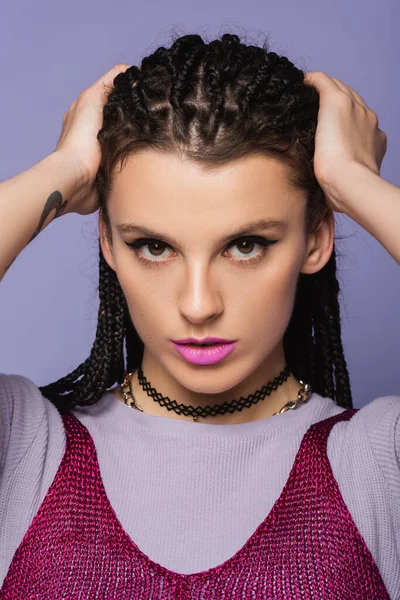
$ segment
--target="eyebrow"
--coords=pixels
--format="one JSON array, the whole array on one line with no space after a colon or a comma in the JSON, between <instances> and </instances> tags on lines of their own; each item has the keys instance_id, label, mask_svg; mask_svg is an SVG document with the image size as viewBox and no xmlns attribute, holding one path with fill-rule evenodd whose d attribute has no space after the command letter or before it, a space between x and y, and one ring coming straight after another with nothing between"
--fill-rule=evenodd
<instances>
[{"instance_id":1,"label":"eyebrow","mask_svg":"<svg viewBox=\"0 0 400 600\"><path fill-rule=\"evenodd\" d=\"M288 226L288 221L276 219L270 220L260 219L248 223L242 226L223 238L220 242L225 243L235 238L251 234L256 229L261 230L259 229L279 232L285 232ZM117 230L121 233L130 234L139 234L147 237L156 238L172 245L179 246L180 244L176 238L162 234L142 225L131 223L121 223L116 225Z\"/></svg>"}]
</instances>

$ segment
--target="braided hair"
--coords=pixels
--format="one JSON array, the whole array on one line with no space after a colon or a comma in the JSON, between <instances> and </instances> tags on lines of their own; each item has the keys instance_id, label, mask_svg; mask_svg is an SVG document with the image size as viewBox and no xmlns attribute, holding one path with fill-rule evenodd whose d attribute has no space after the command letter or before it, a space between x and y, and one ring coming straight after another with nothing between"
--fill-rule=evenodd
<instances>
[{"instance_id":1,"label":"braided hair","mask_svg":"<svg viewBox=\"0 0 400 600\"><path fill-rule=\"evenodd\" d=\"M200 35L184 35L174 40L170 48L161 47L142 60L141 69L134 65L116 76L103 111L103 125L98 134L102 152L101 164L95 181L107 235L111 240L111 228L107 208L107 200L115 167L123 165L127 157L140 150L150 149L183 155L209 168L251 154L262 154L279 160L289 167L289 182L292 187L307 191L306 232L312 232L326 212L324 197L313 170L313 158L320 96L313 87L304 84L304 73L285 57L269 50L266 41L263 46L245 45L237 35L227 33L207 44ZM312 274L299 274L293 311L283 339L286 362L294 376L310 383L314 392L333 399L339 407L352 408L351 390L341 338L340 311L338 296L340 289L336 274L336 247L322 270ZM124 372L136 369L141 363L144 346L133 324L126 301L115 272L106 262L99 244L99 309L96 337L89 357L70 374L39 389L62 413L74 407L96 403L108 388L123 381Z\"/></svg>"}]
</instances>

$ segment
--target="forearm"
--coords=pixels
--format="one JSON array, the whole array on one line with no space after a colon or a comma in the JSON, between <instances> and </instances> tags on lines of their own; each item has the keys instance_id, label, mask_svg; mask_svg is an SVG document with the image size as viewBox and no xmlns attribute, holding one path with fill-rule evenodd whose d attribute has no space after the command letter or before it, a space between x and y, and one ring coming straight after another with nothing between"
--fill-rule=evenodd
<instances>
[{"instance_id":1,"label":"forearm","mask_svg":"<svg viewBox=\"0 0 400 600\"><path fill-rule=\"evenodd\" d=\"M340 179L340 189L333 193L338 196L344 213L358 223L380 242L396 261L400 264L400 188L384 179L361 165L354 165Z\"/></svg>"},{"instance_id":2,"label":"forearm","mask_svg":"<svg viewBox=\"0 0 400 600\"><path fill-rule=\"evenodd\" d=\"M76 168L55 151L27 170L5 181L0 183L0 281L18 255L53 219L64 213L71 212L71 203L70 199L75 193L81 182L77 181Z\"/></svg>"}]
</instances>

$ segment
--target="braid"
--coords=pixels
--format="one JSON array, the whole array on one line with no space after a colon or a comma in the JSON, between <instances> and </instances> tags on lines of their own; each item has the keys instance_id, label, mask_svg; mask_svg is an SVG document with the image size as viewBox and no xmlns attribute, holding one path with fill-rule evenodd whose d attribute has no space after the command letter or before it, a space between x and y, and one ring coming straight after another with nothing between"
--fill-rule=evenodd
<instances>
[{"instance_id":1,"label":"braid","mask_svg":"<svg viewBox=\"0 0 400 600\"><path fill-rule=\"evenodd\" d=\"M171 48L171 63L175 63L175 71L176 75L172 82L169 99L172 107L179 110L187 96L193 93L196 83L196 75L200 62L206 51L206 45L200 36L183 36L176 41Z\"/></svg>"},{"instance_id":2,"label":"braid","mask_svg":"<svg viewBox=\"0 0 400 600\"><path fill-rule=\"evenodd\" d=\"M243 44L237 35L227 34L206 44L200 35L184 35L174 41L170 48L161 47L142 60L141 69L134 65L116 77L103 112L103 125L98 135L102 153L102 160L95 182L106 225L109 229L107 206L114 166L136 151L147 148L174 153L178 151L204 166L214 166L253 153L262 153L280 160L287 165L291 186L307 191L306 229L311 232L311 224L320 218L326 207L322 191L315 177L313 167L319 96L314 88L304 85L304 73L287 58L269 50L266 43L261 47ZM336 274L336 248L321 271L310 275L300 274L293 311L283 339L285 357L289 368L296 377L310 383L314 392L331 399L344 408L352 408L350 383L341 338L339 295L340 289ZM136 369L142 361L144 346L135 328L116 274L107 263L99 250L99 309L96 336L89 358L67 376L39 389L61 410L97 402L108 387L121 382L125 372Z\"/></svg>"},{"instance_id":3,"label":"braid","mask_svg":"<svg viewBox=\"0 0 400 600\"><path fill-rule=\"evenodd\" d=\"M126 342L127 364L127 370L130 371L134 370L141 364L143 356L144 345L137 332L135 328L129 315L127 315L126 320Z\"/></svg>"},{"instance_id":4,"label":"braid","mask_svg":"<svg viewBox=\"0 0 400 600\"><path fill-rule=\"evenodd\" d=\"M340 400L338 404L345 408L352 408L352 398L350 388L350 381L341 338L340 321L340 307L338 299L338 295L340 290L338 281L336 277L336 254L334 250L331 257L332 266L331 269L332 276L328 279L330 286L329 294L330 302L328 308L327 330L331 343L335 372L337 395Z\"/></svg>"},{"instance_id":5,"label":"braid","mask_svg":"<svg viewBox=\"0 0 400 600\"><path fill-rule=\"evenodd\" d=\"M284 337L284 346L287 359L292 371L298 378L309 382L312 388L325 397L336 399L337 404L345 408L351 408L352 404L349 377L344 356L340 331L340 305L338 299L340 289L336 274L336 253L334 248L330 258L322 270L312 275L300 275L293 314Z\"/></svg>"},{"instance_id":6,"label":"braid","mask_svg":"<svg viewBox=\"0 0 400 600\"><path fill-rule=\"evenodd\" d=\"M76 405L86 405L96 403L100 398L106 388L111 386L117 379L121 380L124 368L123 357L123 341L125 333L125 299L114 271L108 266L100 250L99 267L99 293L100 301L96 337L89 358L69 375L49 385L40 388L42 394L50 398L61 412L69 410Z\"/></svg>"}]
</instances>

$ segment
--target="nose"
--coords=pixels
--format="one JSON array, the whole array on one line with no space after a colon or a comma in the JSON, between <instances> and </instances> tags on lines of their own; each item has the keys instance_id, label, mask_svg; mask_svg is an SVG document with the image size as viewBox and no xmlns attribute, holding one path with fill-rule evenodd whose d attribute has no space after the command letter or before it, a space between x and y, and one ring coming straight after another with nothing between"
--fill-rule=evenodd
<instances>
[{"instance_id":1,"label":"nose","mask_svg":"<svg viewBox=\"0 0 400 600\"><path fill-rule=\"evenodd\" d=\"M221 297L214 280L207 266L196 265L192 268L188 268L184 276L183 288L178 303L178 308L181 314L189 321L195 324L199 324L203 322L214 318L223 312L223 306Z\"/></svg>"}]
</instances>

